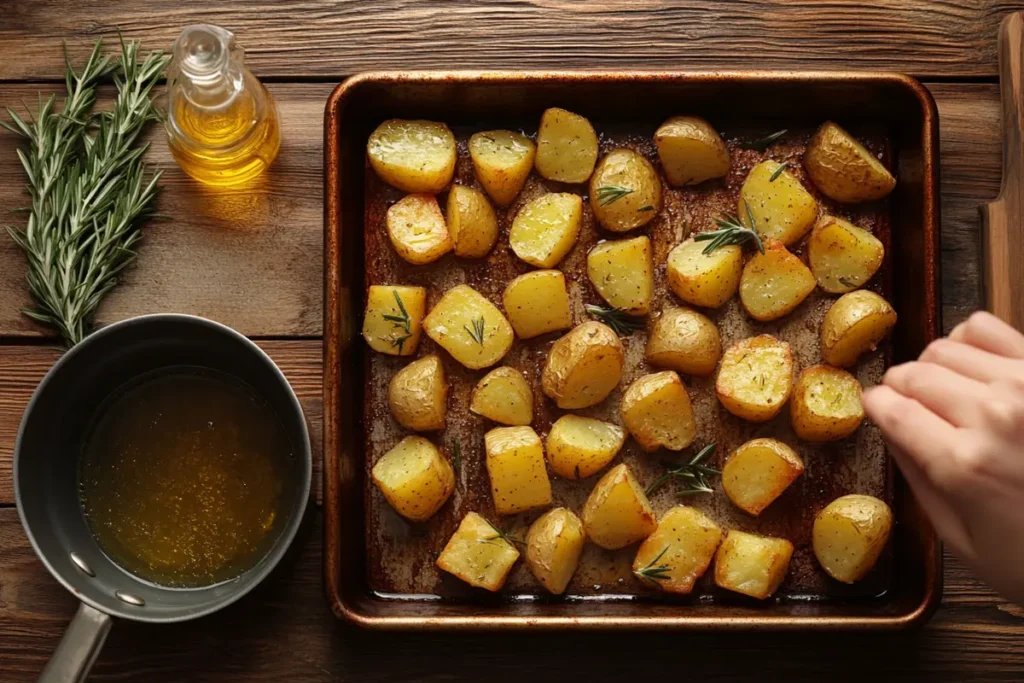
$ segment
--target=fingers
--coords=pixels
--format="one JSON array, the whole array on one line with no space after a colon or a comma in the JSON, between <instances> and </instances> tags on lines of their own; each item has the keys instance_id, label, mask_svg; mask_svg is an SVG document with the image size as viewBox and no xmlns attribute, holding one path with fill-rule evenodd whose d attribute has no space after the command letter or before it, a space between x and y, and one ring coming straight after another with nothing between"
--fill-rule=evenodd
<instances>
[{"instance_id":1,"label":"fingers","mask_svg":"<svg viewBox=\"0 0 1024 683\"><path fill-rule=\"evenodd\" d=\"M982 419L981 410L989 393L985 384L957 373L946 367L934 363L917 361L891 367L885 374L882 381L904 397L915 400L925 408L952 425L959 427L975 426L980 424Z\"/></svg>"},{"instance_id":2,"label":"fingers","mask_svg":"<svg viewBox=\"0 0 1024 683\"><path fill-rule=\"evenodd\" d=\"M931 343L920 356L920 360L946 367L956 373L984 383L992 383L1021 373L1024 369L1021 361L986 351L969 344L957 342L950 339L940 339Z\"/></svg>"},{"instance_id":3,"label":"fingers","mask_svg":"<svg viewBox=\"0 0 1024 683\"><path fill-rule=\"evenodd\" d=\"M994 354L1011 358L1024 359L1024 336L1011 326L989 313L985 312L976 312L965 321L956 326L949 336L951 340L973 346L977 348Z\"/></svg>"}]
</instances>

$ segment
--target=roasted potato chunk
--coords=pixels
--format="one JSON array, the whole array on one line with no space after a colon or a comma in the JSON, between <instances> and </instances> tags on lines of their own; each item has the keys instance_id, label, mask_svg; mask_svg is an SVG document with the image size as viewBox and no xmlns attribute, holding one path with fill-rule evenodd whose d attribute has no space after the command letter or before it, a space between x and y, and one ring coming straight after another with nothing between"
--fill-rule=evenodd
<instances>
[{"instance_id":1,"label":"roasted potato chunk","mask_svg":"<svg viewBox=\"0 0 1024 683\"><path fill-rule=\"evenodd\" d=\"M810 230L817 216L817 204L813 196L802 186L797 178L776 161L766 160L755 166L748 175L741 189L737 215L743 223L756 231L764 238L777 240L788 246L797 242ZM749 222L752 216L754 223Z\"/></svg>"},{"instance_id":2,"label":"roasted potato chunk","mask_svg":"<svg viewBox=\"0 0 1024 683\"><path fill-rule=\"evenodd\" d=\"M527 426L494 428L485 434L486 467L489 475L495 511L500 515L513 514L534 508L550 505L552 499L550 482L546 468L542 442L534 430Z\"/></svg>"},{"instance_id":3,"label":"roasted potato chunk","mask_svg":"<svg viewBox=\"0 0 1024 683\"><path fill-rule=\"evenodd\" d=\"M722 538L722 531L710 518L695 508L687 506L675 506L665 513L654 532L641 544L633 563L633 574L648 586L655 586L666 592L682 594L690 594L695 583L706 571Z\"/></svg>"},{"instance_id":4,"label":"roasted potato chunk","mask_svg":"<svg viewBox=\"0 0 1024 683\"><path fill-rule=\"evenodd\" d=\"M600 479L585 503L582 517L587 536L600 547L612 550L628 546L649 536L657 528L657 520L643 489L625 463L612 468Z\"/></svg>"},{"instance_id":5,"label":"roasted potato chunk","mask_svg":"<svg viewBox=\"0 0 1024 683\"><path fill-rule=\"evenodd\" d=\"M590 203L596 219L605 229L615 232L624 232L646 225L661 208L661 183L657 173L649 161L635 151L623 147L611 151L599 162L590 179Z\"/></svg>"},{"instance_id":6,"label":"roasted potato chunk","mask_svg":"<svg viewBox=\"0 0 1024 683\"><path fill-rule=\"evenodd\" d=\"M487 193L498 206L509 206L519 194L524 186L534 163L536 147L532 140L521 134L506 130L494 130L474 134L469 140L469 150L476 176Z\"/></svg>"},{"instance_id":7,"label":"roasted potato chunk","mask_svg":"<svg viewBox=\"0 0 1024 683\"><path fill-rule=\"evenodd\" d=\"M625 351L617 335L606 325L592 320L579 325L554 343L549 353L542 372L542 391L562 409L576 409L589 407L603 401L619 383L625 358Z\"/></svg>"},{"instance_id":8,"label":"roasted potato chunk","mask_svg":"<svg viewBox=\"0 0 1024 683\"><path fill-rule=\"evenodd\" d=\"M515 278L507 285L503 295L503 306L517 336L522 339L532 338L552 331L569 329L572 325L569 297L563 272L556 270L540 270L526 273Z\"/></svg>"},{"instance_id":9,"label":"roasted potato chunk","mask_svg":"<svg viewBox=\"0 0 1024 683\"><path fill-rule=\"evenodd\" d=\"M677 116L667 120L655 131L654 140L666 179L671 186L681 186L697 184L709 179L726 176L730 168L730 157L728 149L715 129L703 118L692 116Z\"/></svg>"},{"instance_id":10,"label":"roasted potato chunk","mask_svg":"<svg viewBox=\"0 0 1024 683\"><path fill-rule=\"evenodd\" d=\"M443 123L420 120L407 120L393 119L384 122L375 129L368 139L367 152L372 167L381 179L399 189L412 193L437 193L449 184L453 176L456 160L456 142L451 130Z\"/></svg>"},{"instance_id":11,"label":"roasted potato chunk","mask_svg":"<svg viewBox=\"0 0 1024 683\"><path fill-rule=\"evenodd\" d=\"M744 443L731 454L723 466L721 480L723 489L729 499L739 508L752 515L756 516L775 500L804 470L803 462L793 449L781 442L771 438L759 438Z\"/></svg>"},{"instance_id":12,"label":"roasted potato chunk","mask_svg":"<svg viewBox=\"0 0 1024 683\"><path fill-rule=\"evenodd\" d=\"M374 285L369 287L361 334L372 349L385 354L406 356L415 354L421 335L421 325L426 307L426 288L396 285Z\"/></svg>"},{"instance_id":13,"label":"roasted potato chunk","mask_svg":"<svg viewBox=\"0 0 1024 683\"><path fill-rule=\"evenodd\" d=\"M773 595L785 578L794 548L793 544L786 539L761 536L730 529L718 549L715 560L715 582L719 587L762 600Z\"/></svg>"},{"instance_id":14,"label":"roasted potato chunk","mask_svg":"<svg viewBox=\"0 0 1024 683\"><path fill-rule=\"evenodd\" d=\"M386 228L391 242L399 256L410 263L419 265L433 262L451 250L453 246L444 217L434 196L427 194L409 194L390 207L386 214Z\"/></svg>"},{"instance_id":15,"label":"roasted potato chunk","mask_svg":"<svg viewBox=\"0 0 1024 683\"><path fill-rule=\"evenodd\" d=\"M453 468L432 442L420 436L408 436L403 439L377 461L372 469L371 475L374 483L394 510L404 517L415 522L426 521L442 507L454 489L455 479Z\"/></svg>"},{"instance_id":16,"label":"roasted potato chunk","mask_svg":"<svg viewBox=\"0 0 1024 683\"><path fill-rule=\"evenodd\" d=\"M654 283L651 242L648 237L643 236L630 239L601 242L590 250L587 260L588 277L602 298L610 305L632 315L644 315L648 313L653 295Z\"/></svg>"},{"instance_id":17,"label":"roasted potato chunk","mask_svg":"<svg viewBox=\"0 0 1024 683\"><path fill-rule=\"evenodd\" d=\"M753 422L764 422L775 417L789 398L793 382L793 357L790 345L769 335L761 335L738 342L724 352L716 383L716 393L721 404L734 415Z\"/></svg>"},{"instance_id":18,"label":"roasted potato chunk","mask_svg":"<svg viewBox=\"0 0 1024 683\"><path fill-rule=\"evenodd\" d=\"M511 347L514 337L512 327L498 308L478 292L467 285L458 285L447 292L423 320L423 327L429 337L446 350L456 360L470 369L479 369L491 366L501 360Z\"/></svg>"},{"instance_id":19,"label":"roasted potato chunk","mask_svg":"<svg viewBox=\"0 0 1024 683\"><path fill-rule=\"evenodd\" d=\"M720 335L714 323L705 316L688 308L671 307L664 310L655 320L649 334L645 352L645 359L654 366L672 369L689 375L706 376L714 372L722 352Z\"/></svg>"},{"instance_id":20,"label":"roasted potato chunk","mask_svg":"<svg viewBox=\"0 0 1024 683\"><path fill-rule=\"evenodd\" d=\"M661 447L676 451L686 448L693 442L696 432L696 425L690 399L686 389L676 372L669 370L643 376L632 383L623 393L620 412L626 428L644 451L654 451Z\"/></svg>"},{"instance_id":21,"label":"roasted potato chunk","mask_svg":"<svg viewBox=\"0 0 1024 683\"><path fill-rule=\"evenodd\" d=\"M439 568L457 577L468 584L494 592L501 589L509 573L519 556L519 552L511 542L502 537L498 529L477 513L471 511L466 516L439 556L436 563Z\"/></svg>"},{"instance_id":22,"label":"roasted potato chunk","mask_svg":"<svg viewBox=\"0 0 1024 683\"><path fill-rule=\"evenodd\" d=\"M563 109L549 108L542 114L537 139L537 151L535 159L535 166L539 174L546 179L568 183L584 183L591 175L598 157L598 138L591 124L586 118Z\"/></svg>"},{"instance_id":23,"label":"roasted potato chunk","mask_svg":"<svg viewBox=\"0 0 1024 683\"><path fill-rule=\"evenodd\" d=\"M448 389L443 366L438 356L431 354L408 364L393 376L389 385L388 402L391 413L399 424L413 431L429 431L442 429L445 425L446 407Z\"/></svg>"},{"instance_id":24,"label":"roasted potato chunk","mask_svg":"<svg viewBox=\"0 0 1024 683\"><path fill-rule=\"evenodd\" d=\"M505 366L494 369L482 378L473 391L469 408L474 413L503 424L517 426L530 425L533 415L533 397L531 388L521 372L510 367Z\"/></svg>"},{"instance_id":25,"label":"roasted potato chunk","mask_svg":"<svg viewBox=\"0 0 1024 683\"><path fill-rule=\"evenodd\" d=\"M457 256L471 258L481 258L487 255L494 245L498 234L497 216L484 194L473 188L457 185L451 188L448 196L446 210L447 228Z\"/></svg>"},{"instance_id":26,"label":"roasted potato chunk","mask_svg":"<svg viewBox=\"0 0 1024 683\"><path fill-rule=\"evenodd\" d=\"M889 303L879 295L866 290L859 290L842 295L826 312L821 329L821 356L826 363L838 367L851 367L862 354L875 349L896 324L897 314Z\"/></svg>"},{"instance_id":27,"label":"roasted potato chunk","mask_svg":"<svg viewBox=\"0 0 1024 683\"><path fill-rule=\"evenodd\" d=\"M799 438L813 442L823 442L846 438L857 430L865 416L860 399L862 388L860 383L853 375L840 369L819 365L804 370L797 379L790 402L790 412L794 431Z\"/></svg>"},{"instance_id":28,"label":"roasted potato chunk","mask_svg":"<svg viewBox=\"0 0 1024 683\"><path fill-rule=\"evenodd\" d=\"M869 232L842 219L831 216L823 216L816 224L808 241L808 262L818 284L825 291L831 293L845 293L856 289L866 283L877 271L883 262L884 250L882 242Z\"/></svg>"},{"instance_id":29,"label":"roasted potato chunk","mask_svg":"<svg viewBox=\"0 0 1024 683\"><path fill-rule=\"evenodd\" d=\"M571 511L565 508L556 508L545 513L531 525L526 538L526 559L531 572L544 587L553 594L562 594L568 585L578 565L586 538L582 521Z\"/></svg>"},{"instance_id":30,"label":"roasted potato chunk","mask_svg":"<svg viewBox=\"0 0 1024 683\"><path fill-rule=\"evenodd\" d=\"M851 135L833 122L826 122L819 128L806 149L803 160L808 176L823 194L839 202L852 203L878 200L888 195L895 188L896 181L894 177L876 157Z\"/></svg>"},{"instance_id":31,"label":"roasted potato chunk","mask_svg":"<svg viewBox=\"0 0 1024 683\"><path fill-rule=\"evenodd\" d=\"M619 452L625 441L625 431L617 425L578 415L565 414L553 423L547 437L546 450L549 467L559 476L569 479L580 479L588 477L596 473L606 466Z\"/></svg>"},{"instance_id":32,"label":"roasted potato chunk","mask_svg":"<svg viewBox=\"0 0 1024 683\"><path fill-rule=\"evenodd\" d=\"M815 555L824 570L833 578L844 583L853 583L863 578L874 566L889 537L893 521L891 510L883 501L868 495L846 495L835 500L823 509L814 520L812 535L812 544Z\"/></svg>"},{"instance_id":33,"label":"roasted potato chunk","mask_svg":"<svg viewBox=\"0 0 1024 683\"><path fill-rule=\"evenodd\" d=\"M766 239L764 253L755 253L748 261L742 273L739 289L741 302L749 315L758 321L771 321L790 313L812 293L817 283L813 274L801 260L790 252L778 241Z\"/></svg>"},{"instance_id":34,"label":"roasted potato chunk","mask_svg":"<svg viewBox=\"0 0 1024 683\"><path fill-rule=\"evenodd\" d=\"M743 256L741 247L737 245L728 245L717 249L708 254L703 253L707 245L690 238L673 248L667 258L667 277L670 288L680 299L693 305L711 308L718 308L732 297L738 289L743 269Z\"/></svg>"},{"instance_id":35,"label":"roasted potato chunk","mask_svg":"<svg viewBox=\"0 0 1024 683\"><path fill-rule=\"evenodd\" d=\"M537 198L524 205L513 220L509 236L509 244L514 253L523 261L538 268L553 268L573 248L579 235L582 213L582 198L570 193L548 193Z\"/></svg>"}]
</instances>

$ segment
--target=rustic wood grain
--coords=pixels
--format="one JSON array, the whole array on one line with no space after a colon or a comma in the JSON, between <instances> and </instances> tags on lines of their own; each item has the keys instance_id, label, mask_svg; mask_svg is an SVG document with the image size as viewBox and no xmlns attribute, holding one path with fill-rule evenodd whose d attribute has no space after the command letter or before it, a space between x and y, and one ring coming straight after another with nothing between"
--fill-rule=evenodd
<instances>
[{"instance_id":1,"label":"rustic wood grain","mask_svg":"<svg viewBox=\"0 0 1024 683\"><path fill-rule=\"evenodd\" d=\"M707 69L782 68L858 68L899 71L933 77L990 77L996 75L995 36L1002 13L1023 7L1019 2L994 3L984 0L833 0L825 4L814 0L691 1L685 0L489 0L370 0L328 3L311 0L279 1L273 9L255 0L220 3L207 0L149 0L143 6L131 0L96 2L46 1L6 3L0 39L9 58L0 61L0 79L63 78L60 41L67 38L74 56L82 56L98 36L114 37L116 28L154 48L168 48L184 24L203 22L219 24L236 32L253 68L261 77L316 77L329 79L370 69L636 67Z\"/></svg>"}]
</instances>

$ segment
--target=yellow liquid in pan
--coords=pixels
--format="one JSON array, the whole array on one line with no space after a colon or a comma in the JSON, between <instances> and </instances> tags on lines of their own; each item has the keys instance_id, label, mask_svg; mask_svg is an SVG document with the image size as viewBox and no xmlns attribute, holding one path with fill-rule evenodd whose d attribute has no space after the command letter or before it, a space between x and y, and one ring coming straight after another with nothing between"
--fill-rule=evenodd
<instances>
[{"instance_id":1,"label":"yellow liquid in pan","mask_svg":"<svg viewBox=\"0 0 1024 683\"><path fill-rule=\"evenodd\" d=\"M276 414L246 387L229 378L199 370L181 369L155 375L121 392L103 408L86 442L79 467L80 499L90 529L104 552L121 567L141 578L164 586L197 587L232 579L260 561L272 545L292 503L285 493L295 469L287 438Z\"/></svg>"}]
</instances>

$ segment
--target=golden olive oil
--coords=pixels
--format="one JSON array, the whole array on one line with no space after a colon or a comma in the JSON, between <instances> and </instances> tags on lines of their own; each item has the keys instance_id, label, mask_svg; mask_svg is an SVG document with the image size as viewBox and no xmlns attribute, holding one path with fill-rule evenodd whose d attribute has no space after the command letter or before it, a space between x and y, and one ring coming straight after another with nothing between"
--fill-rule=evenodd
<instances>
[{"instance_id":1,"label":"golden olive oil","mask_svg":"<svg viewBox=\"0 0 1024 683\"><path fill-rule=\"evenodd\" d=\"M159 585L179 587L204 586L231 579L257 563L272 546L293 502L285 493L296 470L285 429L272 410L250 388L231 378L204 370L180 368L150 376L120 391L102 407L85 443L79 467L80 500L90 529L105 554L130 573Z\"/></svg>"}]
</instances>

